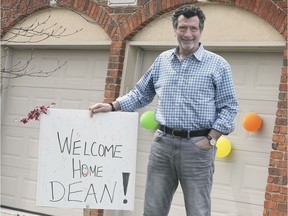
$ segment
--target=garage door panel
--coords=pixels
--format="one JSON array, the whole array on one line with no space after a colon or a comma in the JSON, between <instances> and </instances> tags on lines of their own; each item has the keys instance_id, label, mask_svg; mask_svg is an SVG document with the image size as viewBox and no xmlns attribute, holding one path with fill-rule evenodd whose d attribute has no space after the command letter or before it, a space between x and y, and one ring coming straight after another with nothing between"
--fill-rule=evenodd
<instances>
[{"instance_id":1,"label":"garage door panel","mask_svg":"<svg viewBox=\"0 0 288 216\"><path fill-rule=\"evenodd\" d=\"M272 134L274 127L274 125L277 103L276 101L246 100L239 100L239 104L240 106L239 111L236 117L236 130L228 136L231 141L232 141L233 149L236 149L257 152L261 152L265 153L270 152L272 140ZM255 112L261 117L263 122L260 130L255 132L251 132L247 131L243 128L242 121L244 116L250 112Z\"/></svg>"},{"instance_id":2,"label":"garage door panel","mask_svg":"<svg viewBox=\"0 0 288 216\"><path fill-rule=\"evenodd\" d=\"M174 206L178 206L183 208L184 204L184 200L183 193L181 189L180 184L179 185L174 195L173 200L173 204Z\"/></svg>"},{"instance_id":3,"label":"garage door panel","mask_svg":"<svg viewBox=\"0 0 288 216\"><path fill-rule=\"evenodd\" d=\"M22 153L24 149L24 145L22 145L23 141L24 141L24 137L19 134L7 134L7 129L3 127L2 128L2 133L3 131L1 138L2 143L4 143L8 145L3 145L1 149L2 153L2 160L6 157L12 158L10 159L12 160L21 160L22 156ZM2 162L3 164L3 161Z\"/></svg>"},{"instance_id":4,"label":"garage door panel","mask_svg":"<svg viewBox=\"0 0 288 216\"><path fill-rule=\"evenodd\" d=\"M19 170L18 168L10 167L5 167L2 169L1 182L2 190L1 194L2 196L2 200L1 204L5 206L12 206L16 208L23 208L31 211L40 212L44 212L48 214L55 215L66 215L77 216L82 215L82 210L78 209L76 210L72 209L50 208L40 207L36 207L35 198L35 192L37 185L37 172L30 170ZM21 204L25 202L25 205Z\"/></svg>"},{"instance_id":5,"label":"garage door panel","mask_svg":"<svg viewBox=\"0 0 288 216\"><path fill-rule=\"evenodd\" d=\"M240 151L233 149L233 155L229 156L234 158L232 160L238 163L231 163L229 167L229 165L224 165L226 159L217 159L215 163L215 168L216 166L214 177L213 193L212 194L213 198L223 199L239 202L246 202L252 204L258 205L262 205L264 201L264 193L266 185L267 169L267 164L269 164L269 154L248 152L246 151ZM232 159L227 159L229 161ZM228 169L224 169L228 167Z\"/></svg>"},{"instance_id":6,"label":"garage door panel","mask_svg":"<svg viewBox=\"0 0 288 216\"><path fill-rule=\"evenodd\" d=\"M137 154L137 160L136 167L137 173L142 174L146 174L147 168L148 159L149 155L147 153L139 152Z\"/></svg>"},{"instance_id":7,"label":"garage door panel","mask_svg":"<svg viewBox=\"0 0 288 216\"><path fill-rule=\"evenodd\" d=\"M229 157L229 163L228 161L223 159L221 162L221 159L220 159L215 162L215 166L217 171L215 171L213 179L214 185L218 187L218 186L224 189L225 187L227 190L231 190L233 177L235 171L234 166L234 165ZM224 173L226 174L223 174Z\"/></svg>"},{"instance_id":8,"label":"garage door panel","mask_svg":"<svg viewBox=\"0 0 288 216\"><path fill-rule=\"evenodd\" d=\"M21 185L19 181L19 178L17 170L16 172L12 169L10 167L6 167L2 165L1 168L1 204L4 205L11 205L16 201L19 196L21 189Z\"/></svg>"},{"instance_id":9,"label":"garage door panel","mask_svg":"<svg viewBox=\"0 0 288 216\"><path fill-rule=\"evenodd\" d=\"M216 200L212 198L212 216L238 216L242 215L246 216L250 216L254 215L259 216L263 214L263 205L259 206L260 205L249 205L249 203L239 203L241 202L235 203L235 202L223 199L224 200Z\"/></svg>"},{"instance_id":10,"label":"garage door panel","mask_svg":"<svg viewBox=\"0 0 288 216\"><path fill-rule=\"evenodd\" d=\"M144 186L145 188L146 180L146 172L144 173L137 172L136 175L136 177L135 186L139 188L139 189L143 189Z\"/></svg>"},{"instance_id":11,"label":"garage door panel","mask_svg":"<svg viewBox=\"0 0 288 216\"><path fill-rule=\"evenodd\" d=\"M172 204L169 214L170 215L176 215L174 216L179 215L186 215L185 208L183 206L179 206Z\"/></svg>"},{"instance_id":12,"label":"garage door panel","mask_svg":"<svg viewBox=\"0 0 288 216\"><path fill-rule=\"evenodd\" d=\"M139 152L142 152L149 153L150 151L151 146L152 142L153 135L149 135L151 134L147 135L145 139L143 141L143 139L139 139L139 141L141 140L141 145L137 145L137 148ZM138 134L138 137L140 137L140 131Z\"/></svg>"},{"instance_id":13,"label":"garage door panel","mask_svg":"<svg viewBox=\"0 0 288 216\"><path fill-rule=\"evenodd\" d=\"M61 215L78 216L83 214L81 209L76 210L68 209L36 207L36 192L38 165L39 129L40 123L37 121L29 121L26 125L18 121L38 105L43 105L47 106L55 102L57 108L77 109L88 110L89 105L103 100L108 59L108 52L103 50L98 51L94 50L58 50L34 50L30 67L34 66L35 69L51 70L56 64L58 59L63 60L68 59L67 63L60 69L47 78L31 77L27 76L9 80L9 85L4 92L2 107L1 138L2 145L1 158L1 171L2 205L54 215ZM30 53L26 50L17 50L13 60L14 62L19 61L25 62L30 57Z\"/></svg>"},{"instance_id":14,"label":"garage door panel","mask_svg":"<svg viewBox=\"0 0 288 216\"><path fill-rule=\"evenodd\" d=\"M24 128L20 130L21 129L18 127L6 126L2 128L2 143L5 143L5 145L2 145L2 150L1 154L2 158L2 166L12 166L17 167L20 169L28 169L37 170L38 152L38 147L39 145L38 140L39 134L38 136L39 131L35 129ZM14 132L17 131L17 133Z\"/></svg>"},{"instance_id":15,"label":"garage door panel","mask_svg":"<svg viewBox=\"0 0 288 216\"><path fill-rule=\"evenodd\" d=\"M233 74L233 79L235 87L236 92L238 99L263 100L275 100L277 97L279 85L279 80L282 64L282 57L281 53L269 53L269 55L266 53L246 53L242 55L238 53L218 53L222 56L227 59L231 66ZM241 56L241 58L238 57Z\"/></svg>"},{"instance_id":16,"label":"garage door panel","mask_svg":"<svg viewBox=\"0 0 288 216\"><path fill-rule=\"evenodd\" d=\"M255 177L260 179L264 179L267 178L267 167L257 165L253 164L246 164L246 166L244 168L243 182L241 192L246 193L247 193L251 192L256 194L257 192L258 191L261 196L261 200L262 200L263 190L266 186L266 183L262 181L251 181L251 177Z\"/></svg>"},{"instance_id":17,"label":"garage door panel","mask_svg":"<svg viewBox=\"0 0 288 216\"><path fill-rule=\"evenodd\" d=\"M32 59L26 70L29 72L38 72L43 71L43 73L34 74L33 78L25 76L17 79L13 79L13 83L18 86L38 87L40 82L41 87L52 88L65 88L72 89L70 88L80 89L103 90L106 83L101 81L106 79L106 74L108 63L108 51L102 50L67 50L34 50ZM29 59L26 57L31 55L31 51L27 50L15 50L13 59L11 65L16 65L19 60L24 64ZM45 75L45 72L50 72L46 78L40 77L38 75ZM60 66L62 67L56 69Z\"/></svg>"},{"instance_id":18,"label":"garage door panel","mask_svg":"<svg viewBox=\"0 0 288 216\"><path fill-rule=\"evenodd\" d=\"M81 109L88 110L89 105L98 101L102 101L104 91L81 91L62 89L52 88L54 89L33 88L31 92L31 88L21 87L15 87L8 90L9 100L7 100L4 110L3 123L15 126L19 126L20 123L16 121L24 117L32 110L38 105L43 105L47 106L52 104L50 103L56 103L55 107L60 108L77 109ZM39 122L30 121L25 127L29 127L38 128Z\"/></svg>"},{"instance_id":19,"label":"garage door panel","mask_svg":"<svg viewBox=\"0 0 288 216\"><path fill-rule=\"evenodd\" d=\"M282 61L282 53L247 53L219 52L219 54L226 58L231 65L233 74L233 79L240 108L235 120L236 127L233 133L227 136L232 144L232 150L228 157L222 158L216 158L215 166L214 181L212 193L212 215L215 216L247 216L262 215L263 208L264 196L267 179L267 167L269 163L269 156L271 148L272 135L278 98L278 92ZM143 203L146 174L146 168L154 130L148 130L140 127L138 135L138 150L136 193L137 201L141 207ZM260 131L254 132L249 132L244 129L242 124L243 116L249 112L257 112L263 120L263 125ZM180 186L174 197L172 205L170 215L185 215L183 196ZM144 51L142 66L142 74L151 65L158 53L157 51ZM155 110L156 104L156 99L149 106L139 111L139 117L144 112L148 110ZM143 212L136 209L131 215L139 215ZM272 73L274 78L270 78Z\"/></svg>"}]
</instances>

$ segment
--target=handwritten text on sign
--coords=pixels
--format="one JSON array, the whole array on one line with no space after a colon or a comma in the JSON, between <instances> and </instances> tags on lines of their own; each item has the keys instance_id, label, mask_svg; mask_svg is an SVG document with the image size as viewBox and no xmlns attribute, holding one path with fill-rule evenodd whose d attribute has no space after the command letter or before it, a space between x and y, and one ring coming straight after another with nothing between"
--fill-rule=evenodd
<instances>
[{"instance_id":1,"label":"handwritten text on sign","mask_svg":"<svg viewBox=\"0 0 288 216\"><path fill-rule=\"evenodd\" d=\"M90 208L109 209L132 210L134 205L135 168L136 160L137 133L138 117L137 113L113 112L115 113L99 113L90 118L89 111L78 110L50 109L47 115L41 115L40 125L38 174L37 195L37 205L42 206L46 206L72 208Z\"/></svg>"}]
</instances>

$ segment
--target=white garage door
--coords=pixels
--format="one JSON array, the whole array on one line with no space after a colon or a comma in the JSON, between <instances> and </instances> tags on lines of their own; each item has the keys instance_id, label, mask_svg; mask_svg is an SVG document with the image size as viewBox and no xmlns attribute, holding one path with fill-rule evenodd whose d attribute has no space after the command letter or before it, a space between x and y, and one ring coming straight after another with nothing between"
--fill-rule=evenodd
<instances>
[{"instance_id":1,"label":"white garage door","mask_svg":"<svg viewBox=\"0 0 288 216\"><path fill-rule=\"evenodd\" d=\"M226 58L232 67L234 80L236 91L240 106L240 110L236 120L236 130L228 136L233 146L233 150L227 158L216 158L216 169L214 177L214 183L212 195L212 216L257 216L262 215L263 209L264 196L268 171L267 167L269 163L272 135L277 104L279 80L281 71L282 59L282 52L267 53L261 52L217 52L221 55ZM136 185L135 208L134 212L124 212L123 215L137 216L142 215L144 191L146 175L146 166L148 162L148 156L153 135L153 131L140 128L138 140L137 171ZM262 117L264 124L261 130L254 133L250 133L244 130L241 123L243 115L249 112L256 112ZM174 216L185 215L184 204L181 188L179 188L175 194L172 207L169 215ZM159 51L144 51L142 62L142 74L146 71L159 53ZM145 111L155 109L156 102L154 101L150 106L140 111L140 115Z\"/></svg>"},{"instance_id":2,"label":"white garage door","mask_svg":"<svg viewBox=\"0 0 288 216\"><path fill-rule=\"evenodd\" d=\"M47 78L31 77L25 76L21 78L13 79L9 80L9 87L4 89L4 102L2 105L2 111L1 154L2 166L1 179L1 204L5 206L32 211L61 216L65 215L74 216L78 216L83 215L82 210L75 210L51 208L41 208L35 206L38 148L39 122L32 121L24 125L14 120L27 115L29 111L33 109L38 105L49 105L56 102L56 108L79 109L83 109L87 110L89 105L97 101L103 101L104 88L107 70L108 58L108 51L104 50L34 50L32 60L27 69L31 72L40 70L47 71L51 71L55 69L59 59L61 65L64 61L66 64ZM18 69L27 62L31 55L31 51L27 50L14 50L11 65ZM21 63L16 66L19 61Z\"/></svg>"}]
</instances>

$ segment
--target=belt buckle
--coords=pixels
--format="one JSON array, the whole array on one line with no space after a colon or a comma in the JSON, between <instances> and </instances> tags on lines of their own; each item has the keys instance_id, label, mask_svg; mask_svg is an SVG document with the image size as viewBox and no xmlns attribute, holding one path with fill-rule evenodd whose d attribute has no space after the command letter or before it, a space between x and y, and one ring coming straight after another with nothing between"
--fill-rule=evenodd
<instances>
[{"instance_id":1,"label":"belt buckle","mask_svg":"<svg viewBox=\"0 0 288 216\"><path fill-rule=\"evenodd\" d=\"M176 133L179 132L181 133L182 131L182 129L173 129L171 134L172 134L173 137L181 137L180 133L179 135L174 134L175 131Z\"/></svg>"}]
</instances>

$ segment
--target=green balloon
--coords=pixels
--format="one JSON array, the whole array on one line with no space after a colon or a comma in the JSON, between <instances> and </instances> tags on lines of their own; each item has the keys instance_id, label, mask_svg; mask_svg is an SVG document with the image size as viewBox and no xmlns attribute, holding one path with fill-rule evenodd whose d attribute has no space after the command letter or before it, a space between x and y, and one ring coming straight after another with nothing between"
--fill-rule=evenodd
<instances>
[{"instance_id":1,"label":"green balloon","mask_svg":"<svg viewBox=\"0 0 288 216\"><path fill-rule=\"evenodd\" d=\"M154 118L155 112L153 111L147 111L143 113L140 118L140 123L143 128L147 129L151 129L155 128L158 124L157 120L156 122Z\"/></svg>"}]
</instances>

